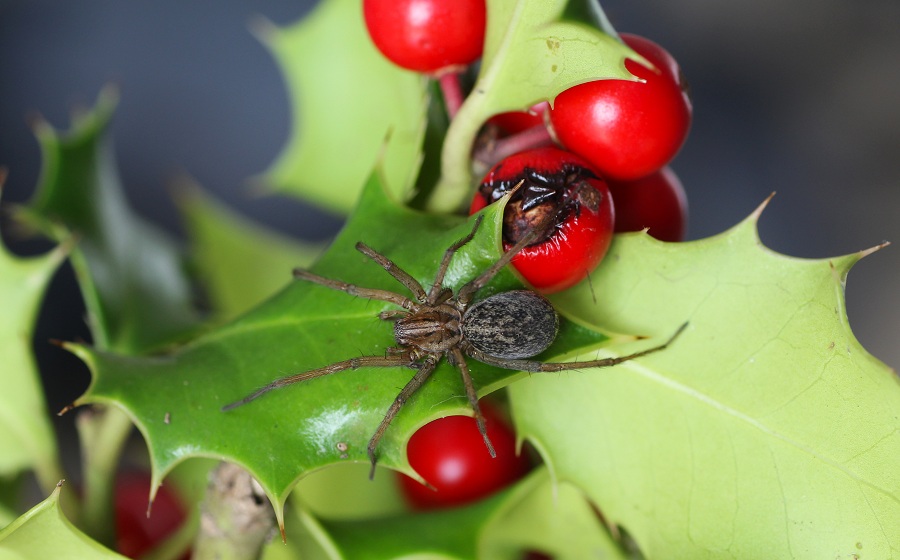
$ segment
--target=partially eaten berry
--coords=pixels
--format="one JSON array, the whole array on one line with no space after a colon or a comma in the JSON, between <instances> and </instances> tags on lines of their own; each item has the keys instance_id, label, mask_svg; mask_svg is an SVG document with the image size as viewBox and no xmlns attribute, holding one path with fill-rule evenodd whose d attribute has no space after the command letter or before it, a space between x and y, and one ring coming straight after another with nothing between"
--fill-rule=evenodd
<instances>
[{"instance_id":1,"label":"partially eaten berry","mask_svg":"<svg viewBox=\"0 0 900 560\"><path fill-rule=\"evenodd\" d=\"M513 266L540 293L553 293L566 289L582 281L602 260L612 239L614 223L613 201L605 182L589 163L573 154L551 146L527 151L508 157L493 167L483 179L470 207L470 215L505 196L521 182L521 186L512 195L505 208L503 222L503 244L506 251L533 228L542 228L543 232L536 242L528 246L512 259Z\"/></svg>"}]
</instances>

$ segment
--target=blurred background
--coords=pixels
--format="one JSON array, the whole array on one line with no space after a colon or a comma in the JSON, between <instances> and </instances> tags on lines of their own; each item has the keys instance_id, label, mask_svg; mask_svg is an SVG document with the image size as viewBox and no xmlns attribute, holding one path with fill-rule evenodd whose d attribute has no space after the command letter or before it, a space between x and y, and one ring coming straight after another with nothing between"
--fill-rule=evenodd
<instances>
[{"instance_id":1,"label":"blurred background","mask_svg":"<svg viewBox=\"0 0 900 560\"><path fill-rule=\"evenodd\" d=\"M695 115L691 136L673 165L687 189L691 215L689 239L718 234L744 218L773 191L778 191L759 224L764 243L777 251L800 257L827 257L858 251L888 240L900 243L900 4L897 0L731 0L607 0L602 3L617 29L651 37L677 57L692 86ZM111 0L0 0L0 165L10 170L2 202L19 203L29 200L39 176L40 150L27 123L29 115L40 114L58 128L68 128L71 109L91 106L104 84L117 83L122 96L113 126L116 155L129 200L137 212L180 237L184 233L168 189L175 177L187 173L238 211L275 229L306 239L327 239L340 228L341 219L297 202L252 193L246 179L265 171L287 139L291 122L287 93L273 58L248 29L253 18L263 17L281 26L295 22L315 5L311 0L220 0L211 5L173 0L122 2ZM875 355L892 367L900 366L900 293L900 245L865 258L851 273L847 285L849 317L858 338ZM45 342L49 339L88 339L83 307L70 270L58 273L43 308L36 337L42 371L61 375L46 379L52 411L77 398L90 379L81 362ZM18 254L46 251L50 244L12 239L5 229L5 242Z\"/></svg>"}]
</instances>

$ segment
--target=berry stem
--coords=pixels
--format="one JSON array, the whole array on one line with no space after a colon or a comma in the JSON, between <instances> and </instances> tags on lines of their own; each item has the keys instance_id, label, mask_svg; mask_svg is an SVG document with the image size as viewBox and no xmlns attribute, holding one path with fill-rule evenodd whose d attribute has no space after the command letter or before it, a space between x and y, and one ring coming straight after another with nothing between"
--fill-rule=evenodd
<instances>
[{"instance_id":1,"label":"berry stem","mask_svg":"<svg viewBox=\"0 0 900 560\"><path fill-rule=\"evenodd\" d=\"M464 100L459 78L461 73L455 72L447 72L442 74L437 78L442 92L447 112L451 120L455 117Z\"/></svg>"},{"instance_id":2,"label":"berry stem","mask_svg":"<svg viewBox=\"0 0 900 560\"><path fill-rule=\"evenodd\" d=\"M474 156L477 166L483 170L476 174L482 174L502 160L510 156L523 151L553 144L553 139L547 127L543 124L538 124L521 132L495 140L477 150Z\"/></svg>"}]
</instances>

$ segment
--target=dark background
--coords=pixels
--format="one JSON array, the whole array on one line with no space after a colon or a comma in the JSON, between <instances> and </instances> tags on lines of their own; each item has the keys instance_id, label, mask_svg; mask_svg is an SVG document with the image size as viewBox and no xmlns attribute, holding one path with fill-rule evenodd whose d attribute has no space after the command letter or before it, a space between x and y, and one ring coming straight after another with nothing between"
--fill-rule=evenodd
<instances>
[{"instance_id":1,"label":"dark background","mask_svg":"<svg viewBox=\"0 0 900 560\"><path fill-rule=\"evenodd\" d=\"M691 205L690 239L714 235L742 220L773 191L779 193L761 218L761 239L774 250L802 257L827 257L860 250L890 239L900 243L900 3L895 0L678 0L616 0L603 3L615 27L652 38L676 55L692 86L696 119L688 142L673 165L685 185ZM178 0L127 2L109 0L0 0L0 163L10 171L3 202L25 202L31 195L39 175L39 148L27 124L27 116L39 113L58 128L68 128L70 110L92 105L104 83L118 83L122 96L113 127L118 163L127 194L136 211L180 236L182 229L167 189L174 177L186 172L239 211L282 231L308 239L327 239L341 226L339 219L293 201L253 196L245 180L265 170L282 148L290 127L287 93L273 58L247 29L252 18L262 16L282 26L294 21L312 8L309 0L222 0L206 5ZM859 339L874 354L892 366L900 365L900 312L896 284L900 276L900 247L891 247L861 262L851 274L847 285L849 317ZM58 409L79 395L89 379L82 364L45 340L87 338L79 295L70 271L63 270L54 281L42 312L36 343L47 379L51 409ZM6 239L16 253L34 253L50 245Z\"/></svg>"}]
</instances>

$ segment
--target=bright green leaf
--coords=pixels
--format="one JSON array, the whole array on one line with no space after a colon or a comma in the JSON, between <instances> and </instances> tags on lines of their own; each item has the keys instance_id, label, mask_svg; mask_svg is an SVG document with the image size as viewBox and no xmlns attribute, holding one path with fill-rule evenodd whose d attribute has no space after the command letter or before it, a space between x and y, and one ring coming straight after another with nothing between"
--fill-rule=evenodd
<instances>
[{"instance_id":1,"label":"bright green leaf","mask_svg":"<svg viewBox=\"0 0 900 560\"><path fill-rule=\"evenodd\" d=\"M124 557L109 550L92 540L72 525L62 512L59 501L61 487L59 485L51 496L30 510L0 532L0 560L43 560L50 559L69 560L90 560L123 559Z\"/></svg>"},{"instance_id":2,"label":"bright green leaf","mask_svg":"<svg viewBox=\"0 0 900 560\"><path fill-rule=\"evenodd\" d=\"M0 324L0 354L3 358L0 367L0 376L3 380L3 389L0 393L0 478L10 478L20 471L34 469L43 488L49 491L62 476L56 449L56 440L43 396L41 383L32 352L33 327L45 289L51 277L64 258L67 250L61 247L39 257L19 258L9 252L0 240L0 307L3 311L3 320ZM0 189L4 178L0 177Z\"/></svg>"},{"instance_id":3,"label":"bright green leaf","mask_svg":"<svg viewBox=\"0 0 900 560\"><path fill-rule=\"evenodd\" d=\"M56 238L75 233L78 242L71 258L86 303L91 331L98 346L118 351L135 353L157 348L183 337L197 327L198 319L192 308L191 290L183 270L182 255L172 239L162 231L150 225L131 212L124 197L106 132L116 103L115 94L105 89L94 110L76 119L70 132L62 137L47 123L42 121L35 126L42 150L43 164L41 183L25 215Z\"/></svg>"},{"instance_id":4,"label":"bright green leaf","mask_svg":"<svg viewBox=\"0 0 900 560\"><path fill-rule=\"evenodd\" d=\"M391 325L376 318L379 312L392 306L304 282L294 282L280 293L232 323L207 334L170 355L138 358L106 353L80 346L72 347L90 365L94 375L92 386L80 402L112 402L128 410L148 442L157 481L179 461L196 455L219 458L243 465L258 479L280 512L288 492L298 477L332 463L366 460L366 444L399 390L413 375L407 368L381 368L342 372L278 391L227 413L219 409L279 377L362 355L380 356L394 343ZM373 178L358 210L314 270L323 275L367 286L406 292L385 270L353 249L359 239L392 258L427 286L431 281L446 247L471 231L471 220L422 214L395 205L383 195L380 182ZM406 406L386 433L378 450L380 464L410 472L404 452L406 442L415 429L438 416L469 413L458 372L445 362ZM499 257L500 208L492 207L477 237L458 252L446 276L445 285L459 287ZM472 363L472 372L476 386L486 392L507 382L514 373ZM566 322L562 327L571 333L551 352L566 352L565 344L595 344L604 337ZM483 295L521 285L505 270L483 291Z\"/></svg>"},{"instance_id":5,"label":"bright green leaf","mask_svg":"<svg viewBox=\"0 0 900 560\"><path fill-rule=\"evenodd\" d=\"M290 282L292 268L309 266L324 249L323 245L299 242L265 228L244 218L203 192L196 185L185 185L180 191L180 208L186 222L194 264L202 285L206 288L211 307L220 319L233 318L270 296Z\"/></svg>"},{"instance_id":6,"label":"bright green leaf","mask_svg":"<svg viewBox=\"0 0 900 560\"><path fill-rule=\"evenodd\" d=\"M350 521L321 521L318 525L330 541L335 553L324 557L381 560L405 558L519 560L525 552L540 551L562 560L579 560L586 558L622 559L626 557L611 537L582 493L569 484L554 484L545 469L539 469L520 482L496 495L467 506L430 512L409 512L391 516Z\"/></svg>"},{"instance_id":7,"label":"bright green leaf","mask_svg":"<svg viewBox=\"0 0 900 560\"><path fill-rule=\"evenodd\" d=\"M574 320L613 332L641 333L659 340L671 334L681 322L690 321L687 331L666 351L605 371L572 372L531 377L509 387L520 434L534 442L557 477L583 488L611 522L621 525L633 536L647 558L892 558L900 551L900 388L897 376L863 349L850 332L842 294L847 271L864 253L831 259L800 260L766 250L757 239L756 215L720 236L683 244L663 244L642 233L619 236L592 279L596 302L587 283L554 298L555 306Z\"/></svg>"},{"instance_id":8,"label":"bright green leaf","mask_svg":"<svg viewBox=\"0 0 900 560\"><path fill-rule=\"evenodd\" d=\"M588 24L567 18L569 4L580 0L493 0L488 2L488 20L484 53L478 78L471 92L450 126L444 145L442 164L443 177L431 205L436 210L453 211L468 203L471 195L471 150L476 135L490 116L506 111L524 111L540 101L552 101L561 92L577 84L599 79L635 79L624 66L626 58L641 58L618 39ZM592 2L592 7L600 11L600 6Z\"/></svg>"},{"instance_id":9,"label":"bright green leaf","mask_svg":"<svg viewBox=\"0 0 900 560\"><path fill-rule=\"evenodd\" d=\"M281 66L292 98L295 127L287 146L264 178L265 182L282 191L289 192L336 212L347 213L353 208L368 177L377 163L381 162L389 192L398 201L407 201L420 160L427 102L424 77L391 64L374 48L365 28L360 0L322 0L310 14L298 24L280 29L268 25L260 33Z\"/></svg>"}]
</instances>

